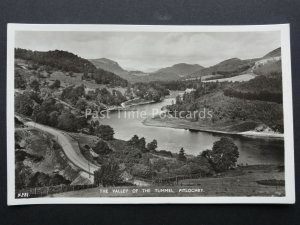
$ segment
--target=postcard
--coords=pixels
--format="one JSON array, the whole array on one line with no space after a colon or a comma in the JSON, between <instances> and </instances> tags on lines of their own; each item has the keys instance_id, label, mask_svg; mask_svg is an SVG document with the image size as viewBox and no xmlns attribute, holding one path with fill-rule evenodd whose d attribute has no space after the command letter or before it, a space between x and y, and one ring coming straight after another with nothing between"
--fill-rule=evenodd
<instances>
[{"instance_id":1,"label":"postcard","mask_svg":"<svg viewBox=\"0 0 300 225\"><path fill-rule=\"evenodd\" d=\"M292 92L289 25L209 26L103 25L38 24L8 24L7 51L7 161L8 205L39 204L150 204L179 203L264 203L293 204L295 200Z\"/></svg>"}]
</instances>

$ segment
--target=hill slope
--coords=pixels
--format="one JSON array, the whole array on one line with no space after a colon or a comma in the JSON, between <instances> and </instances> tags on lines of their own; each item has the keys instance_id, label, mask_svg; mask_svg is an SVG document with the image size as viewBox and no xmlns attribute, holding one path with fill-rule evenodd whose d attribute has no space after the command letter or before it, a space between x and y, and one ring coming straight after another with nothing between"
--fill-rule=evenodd
<instances>
[{"instance_id":1,"label":"hill slope","mask_svg":"<svg viewBox=\"0 0 300 225\"><path fill-rule=\"evenodd\" d=\"M281 56L281 47L278 48L270 52L263 57L264 58L276 57Z\"/></svg>"},{"instance_id":2,"label":"hill slope","mask_svg":"<svg viewBox=\"0 0 300 225\"><path fill-rule=\"evenodd\" d=\"M204 67L201 66L197 64L192 64L181 63L173 65L173 66L160 69L152 74L153 75L168 74L172 75L172 73L175 78L178 77L184 77L190 74L203 69Z\"/></svg>"},{"instance_id":3,"label":"hill slope","mask_svg":"<svg viewBox=\"0 0 300 225\"><path fill-rule=\"evenodd\" d=\"M222 78L231 77L243 74L248 72L252 73L254 69L257 69L258 65L265 65L267 60L269 64L270 60L274 61L278 61L280 59L281 55L281 49L280 47L268 53L264 56L260 58L256 58L252 59L242 60L238 58L233 58L225 60L217 64L207 68L202 69L191 74L186 77L189 79L191 79L203 77L204 79L208 78L210 79L214 79L214 77L218 78ZM281 68L277 64L275 65L270 65L276 67L276 71ZM268 71L270 70L269 68Z\"/></svg>"},{"instance_id":4,"label":"hill slope","mask_svg":"<svg viewBox=\"0 0 300 225\"><path fill-rule=\"evenodd\" d=\"M80 73L78 72L90 71L88 72L95 70L96 68L94 65L87 60L80 57L72 53L65 51L57 50L44 52L38 51L33 51L24 49L16 48L15 51L15 58L27 60L32 61L37 64L42 65L61 70L66 71L70 71Z\"/></svg>"},{"instance_id":5,"label":"hill slope","mask_svg":"<svg viewBox=\"0 0 300 225\"><path fill-rule=\"evenodd\" d=\"M237 75L243 72L248 70L253 64L250 60L242 60L238 58L232 58L227 60L226 60L219 63L215 65L195 72L188 76L188 78L195 78L210 75L220 75L224 76L233 75Z\"/></svg>"},{"instance_id":6,"label":"hill slope","mask_svg":"<svg viewBox=\"0 0 300 225\"><path fill-rule=\"evenodd\" d=\"M116 74L119 75L127 74L128 72L121 67L118 63L112 60L105 58L100 58L98 59L89 59L90 62L97 68L99 68Z\"/></svg>"},{"instance_id":7,"label":"hill slope","mask_svg":"<svg viewBox=\"0 0 300 225\"><path fill-rule=\"evenodd\" d=\"M203 69L204 67L201 66L197 64L192 64L180 63L169 67L163 68L149 74L149 76L145 77L143 77L143 82L158 81L171 81L178 80L183 77L185 77L190 74L196 71Z\"/></svg>"}]
</instances>

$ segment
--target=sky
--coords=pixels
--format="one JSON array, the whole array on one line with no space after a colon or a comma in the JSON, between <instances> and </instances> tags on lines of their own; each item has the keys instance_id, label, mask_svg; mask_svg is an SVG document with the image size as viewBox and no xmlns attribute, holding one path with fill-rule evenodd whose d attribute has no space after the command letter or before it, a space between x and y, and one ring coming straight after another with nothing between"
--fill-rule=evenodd
<instances>
[{"instance_id":1,"label":"sky","mask_svg":"<svg viewBox=\"0 0 300 225\"><path fill-rule=\"evenodd\" d=\"M117 61L124 69L148 71L181 63L198 64L206 67L214 65L226 59L233 58L247 59L261 57L280 46L280 33L275 31L265 32L198 32L199 33L168 32L93 32L31 31L16 31L15 47L40 51L57 50L63 50L71 52L83 58L89 59L102 58L106 58Z\"/></svg>"}]
</instances>

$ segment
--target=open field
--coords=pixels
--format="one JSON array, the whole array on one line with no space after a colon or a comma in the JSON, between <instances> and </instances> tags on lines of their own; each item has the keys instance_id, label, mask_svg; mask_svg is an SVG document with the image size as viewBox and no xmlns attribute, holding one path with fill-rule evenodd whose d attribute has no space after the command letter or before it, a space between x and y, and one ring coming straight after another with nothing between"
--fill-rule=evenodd
<instances>
[{"instance_id":1,"label":"open field","mask_svg":"<svg viewBox=\"0 0 300 225\"><path fill-rule=\"evenodd\" d=\"M205 80L202 82L226 82L224 81L233 82L241 82L248 81L256 77L257 76L252 73L247 73L249 74L244 74L232 77L227 78L223 78L211 80Z\"/></svg>"}]
</instances>

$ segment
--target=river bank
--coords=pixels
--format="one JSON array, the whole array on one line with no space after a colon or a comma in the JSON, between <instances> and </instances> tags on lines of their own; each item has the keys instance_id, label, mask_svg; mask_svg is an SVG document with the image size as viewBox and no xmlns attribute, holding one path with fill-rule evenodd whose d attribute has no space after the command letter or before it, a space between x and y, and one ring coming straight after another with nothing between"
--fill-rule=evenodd
<instances>
[{"instance_id":1,"label":"river bank","mask_svg":"<svg viewBox=\"0 0 300 225\"><path fill-rule=\"evenodd\" d=\"M212 125L205 122L201 124L182 119L180 119L173 117L164 117L157 116L153 117L149 117L143 121L143 124L147 126L166 127L178 129L186 129L192 132L206 132L222 134L238 135L247 136L266 138L274 138L283 139L285 134L279 133L263 132L259 132L252 130L244 130L247 125L254 122L243 122L232 124L234 123L225 123L217 125Z\"/></svg>"},{"instance_id":2,"label":"river bank","mask_svg":"<svg viewBox=\"0 0 300 225\"><path fill-rule=\"evenodd\" d=\"M135 99L129 100L125 102L121 103L121 107L125 109L129 108L133 106L143 105L148 104L155 103L155 101L153 100L148 100L137 98Z\"/></svg>"}]
</instances>

